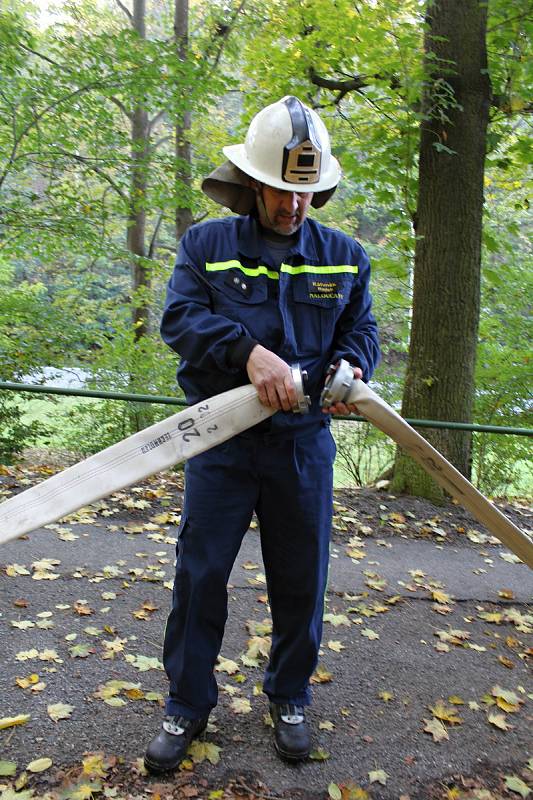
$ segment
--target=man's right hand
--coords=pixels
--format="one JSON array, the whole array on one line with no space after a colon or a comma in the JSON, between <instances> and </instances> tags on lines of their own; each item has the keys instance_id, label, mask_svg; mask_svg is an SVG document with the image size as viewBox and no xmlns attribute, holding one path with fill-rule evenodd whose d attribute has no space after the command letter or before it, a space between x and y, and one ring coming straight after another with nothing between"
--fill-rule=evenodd
<instances>
[{"instance_id":1,"label":"man's right hand","mask_svg":"<svg viewBox=\"0 0 533 800\"><path fill-rule=\"evenodd\" d=\"M249 379L257 391L261 403L277 410L291 411L298 406L296 391L289 366L275 354L262 346L258 343L252 350L248 359L246 367Z\"/></svg>"}]
</instances>

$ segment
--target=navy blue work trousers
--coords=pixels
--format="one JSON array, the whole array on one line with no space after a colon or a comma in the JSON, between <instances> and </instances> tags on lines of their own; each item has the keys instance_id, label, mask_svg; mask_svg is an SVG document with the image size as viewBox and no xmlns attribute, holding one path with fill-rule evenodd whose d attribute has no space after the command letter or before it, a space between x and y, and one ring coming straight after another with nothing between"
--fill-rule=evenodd
<instances>
[{"instance_id":1,"label":"navy blue work trousers","mask_svg":"<svg viewBox=\"0 0 533 800\"><path fill-rule=\"evenodd\" d=\"M322 631L323 603L327 577L332 510L333 468L335 445L328 426L318 423L311 432L296 439L272 440L268 435L244 434L189 460L185 468L185 500L177 547L177 559L172 608L166 626L163 661L170 684L165 713L193 718L207 715L216 704L218 694L214 669L221 646L227 614L227 585L230 573L255 510L259 521L262 551L273 623L272 648L264 679L263 689L274 703L310 704L309 680L316 666Z\"/></svg>"}]
</instances>

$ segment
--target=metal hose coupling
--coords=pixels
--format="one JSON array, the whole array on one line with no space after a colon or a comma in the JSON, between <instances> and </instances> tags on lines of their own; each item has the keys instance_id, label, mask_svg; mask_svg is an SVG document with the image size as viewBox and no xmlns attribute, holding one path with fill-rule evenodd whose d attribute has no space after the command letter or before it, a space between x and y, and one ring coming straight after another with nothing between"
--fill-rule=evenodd
<instances>
[{"instance_id":1,"label":"metal hose coupling","mask_svg":"<svg viewBox=\"0 0 533 800\"><path fill-rule=\"evenodd\" d=\"M330 365L327 373L325 386L321 394L320 403L322 408L326 408L339 402L347 403L355 380L353 373L353 369L347 360L341 359L337 365Z\"/></svg>"},{"instance_id":2,"label":"metal hose coupling","mask_svg":"<svg viewBox=\"0 0 533 800\"><path fill-rule=\"evenodd\" d=\"M311 402L309 395L306 394L306 383L308 375L306 371L302 370L299 363L296 363L290 366L292 379L295 386L297 397L297 405L292 409L293 413L298 413L305 414L309 412Z\"/></svg>"}]
</instances>

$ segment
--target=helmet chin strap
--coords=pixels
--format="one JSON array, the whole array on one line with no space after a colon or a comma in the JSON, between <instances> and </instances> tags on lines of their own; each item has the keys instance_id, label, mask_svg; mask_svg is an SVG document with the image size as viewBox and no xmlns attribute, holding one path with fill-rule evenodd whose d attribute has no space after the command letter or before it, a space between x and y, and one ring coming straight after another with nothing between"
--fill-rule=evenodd
<instances>
[{"instance_id":1,"label":"helmet chin strap","mask_svg":"<svg viewBox=\"0 0 533 800\"><path fill-rule=\"evenodd\" d=\"M256 203L259 214L260 221L262 225L280 236L289 237L293 235L292 233L285 233L277 229L273 220L271 220L266 208L263 197L263 192L264 184L258 181L254 180L252 187L254 190L256 197ZM266 222L265 226L262 221Z\"/></svg>"},{"instance_id":2,"label":"helmet chin strap","mask_svg":"<svg viewBox=\"0 0 533 800\"><path fill-rule=\"evenodd\" d=\"M263 184L257 181L253 185L256 197L256 203L258 208L260 219L264 219L268 223L268 227L273 230L274 228L274 223L270 218L266 209L263 197Z\"/></svg>"}]
</instances>

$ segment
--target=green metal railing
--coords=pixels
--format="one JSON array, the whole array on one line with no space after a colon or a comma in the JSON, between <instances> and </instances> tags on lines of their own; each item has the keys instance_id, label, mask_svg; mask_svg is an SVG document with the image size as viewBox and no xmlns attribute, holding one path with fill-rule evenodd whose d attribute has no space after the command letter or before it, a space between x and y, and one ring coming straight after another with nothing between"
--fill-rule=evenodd
<instances>
[{"instance_id":1,"label":"green metal railing","mask_svg":"<svg viewBox=\"0 0 533 800\"><path fill-rule=\"evenodd\" d=\"M188 405L185 400L179 398L159 395L127 393L80 389L71 389L35 384L29 384L10 382L0 382L0 389L23 392L38 393L49 395L63 395L115 400L129 402L162 404L186 407ZM457 430L526 436L533 437L533 429L504 426L483 425L457 422L406 418L407 422L414 427ZM337 415L336 419L355 421L367 421L364 417L356 415L345 416Z\"/></svg>"}]
</instances>

